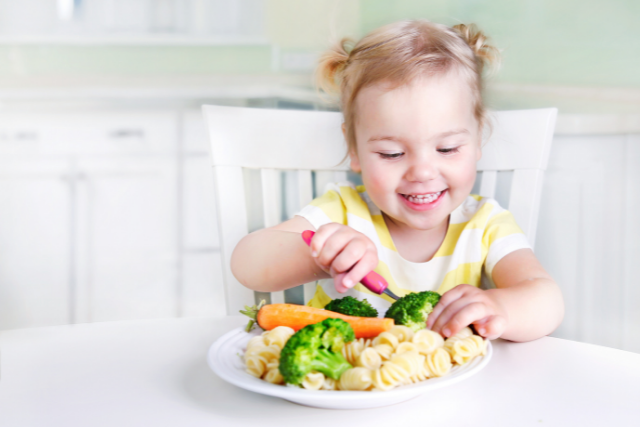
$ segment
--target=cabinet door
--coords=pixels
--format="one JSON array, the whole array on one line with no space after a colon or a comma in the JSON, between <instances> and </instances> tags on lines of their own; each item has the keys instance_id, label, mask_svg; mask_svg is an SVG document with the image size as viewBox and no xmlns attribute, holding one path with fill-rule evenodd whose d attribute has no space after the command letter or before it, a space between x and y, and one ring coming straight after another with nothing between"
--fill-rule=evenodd
<instances>
[{"instance_id":1,"label":"cabinet door","mask_svg":"<svg viewBox=\"0 0 640 427\"><path fill-rule=\"evenodd\" d=\"M73 253L75 249L72 243L74 227L72 214L75 194L71 171L67 161L56 159L14 159L10 161L5 159L0 164L0 329L45 326L69 323L73 321L73 295L75 291Z\"/></svg>"},{"instance_id":2,"label":"cabinet door","mask_svg":"<svg viewBox=\"0 0 640 427\"><path fill-rule=\"evenodd\" d=\"M167 317L177 316L181 292L178 282L178 248L177 161L174 157L156 157L146 156L138 158L125 157L119 158L85 159L79 160L78 167L80 174L78 209L78 268L77 317L79 321L99 321Z\"/></svg>"},{"instance_id":3,"label":"cabinet door","mask_svg":"<svg viewBox=\"0 0 640 427\"><path fill-rule=\"evenodd\" d=\"M183 168L181 192L182 196L181 205L183 210L182 233L182 271L181 282L183 293L181 314L187 316L205 316L224 315L226 312L222 282L222 271L215 205L213 178L213 170L209 153L209 144L206 129L201 111L186 111L182 118L183 128L182 136Z\"/></svg>"}]
</instances>

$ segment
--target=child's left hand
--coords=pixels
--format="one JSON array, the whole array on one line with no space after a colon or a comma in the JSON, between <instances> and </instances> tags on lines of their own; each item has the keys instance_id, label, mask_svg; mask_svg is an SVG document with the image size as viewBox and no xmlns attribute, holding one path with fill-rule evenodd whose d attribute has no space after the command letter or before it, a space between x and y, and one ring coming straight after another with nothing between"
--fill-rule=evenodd
<instances>
[{"instance_id":1,"label":"child's left hand","mask_svg":"<svg viewBox=\"0 0 640 427\"><path fill-rule=\"evenodd\" d=\"M483 290L467 284L462 284L444 293L444 294L434 309L429 315L427 321L427 327L434 331L438 332L446 338L453 336L463 328L473 324L478 334L487 339L495 339L501 336L506 329L508 321L507 313L493 296L492 290Z\"/></svg>"}]
</instances>

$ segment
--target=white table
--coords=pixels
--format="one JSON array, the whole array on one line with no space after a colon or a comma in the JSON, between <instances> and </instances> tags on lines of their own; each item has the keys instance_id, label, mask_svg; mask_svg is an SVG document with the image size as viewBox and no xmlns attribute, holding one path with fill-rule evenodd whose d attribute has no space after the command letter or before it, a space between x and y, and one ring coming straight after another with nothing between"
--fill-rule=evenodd
<instances>
[{"instance_id":1,"label":"white table","mask_svg":"<svg viewBox=\"0 0 640 427\"><path fill-rule=\"evenodd\" d=\"M14 427L35 426L118 426L280 426L404 426L408 425L485 426L628 426L640 424L640 354L552 338L521 344L494 340L494 358L482 372L460 383L397 405L367 410L326 410L310 408L243 390L222 381L206 365L206 352L216 337L246 322L239 316L201 319L175 319L100 323L5 331L0 334L0 426Z\"/></svg>"}]
</instances>

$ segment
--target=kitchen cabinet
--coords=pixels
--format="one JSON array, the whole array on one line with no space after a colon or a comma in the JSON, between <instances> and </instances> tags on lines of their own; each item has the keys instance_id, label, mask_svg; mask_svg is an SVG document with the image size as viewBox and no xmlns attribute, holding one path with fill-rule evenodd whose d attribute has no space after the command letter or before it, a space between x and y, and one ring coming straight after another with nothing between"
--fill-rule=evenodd
<instances>
[{"instance_id":1,"label":"kitchen cabinet","mask_svg":"<svg viewBox=\"0 0 640 427\"><path fill-rule=\"evenodd\" d=\"M17 158L9 160L6 156L1 156L0 165L0 328L4 329L69 323L73 320L70 314L73 304L71 297L75 284L73 280L73 224L74 202L73 185L69 175L70 165L66 159L51 159Z\"/></svg>"},{"instance_id":2,"label":"kitchen cabinet","mask_svg":"<svg viewBox=\"0 0 640 427\"><path fill-rule=\"evenodd\" d=\"M0 189L0 294L0 329L108 320L175 316L180 310L180 251L179 196L178 117L176 110L109 109L64 111L53 110L0 113L0 153L2 157Z\"/></svg>"},{"instance_id":3,"label":"kitchen cabinet","mask_svg":"<svg viewBox=\"0 0 640 427\"><path fill-rule=\"evenodd\" d=\"M542 264L558 283L563 293L565 304L565 318L553 336L640 352L640 316L637 309L640 293L632 266L640 264L640 227L637 221L637 212L640 207L640 173L637 168L640 161L640 135L611 134L595 135L560 134L554 137L541 200L536 247L536 253Z\"/></svg>"},{"instance_id":4,"label":"kitchen cabinet","mask_svg":"<svg viewBox=\"0 0 640 427\"><path fill-rule=\"evenodd\" d=\"M83 322L166 317L177 315L178 269L179 249L177 245L178 234L177 211L177 165L174 156L142 156L138 157L80 159L77 166L76 241L76 279L77 283L75 322Z\"/></svg>"},{"instance_id":5,"label":"kitchen cabinet","mask_svg":"<svg viewBox=\"0 0 640 427\"><path fill-rule=\"evenodd\" d=\"M221 283L222 271L214 196L213 173L211 162L208 137L201 111L197 109L189 109L181 113L181 165L182 169L180 186L182 214L181 245L181 296L180 314L186 316L209 316L225 313L223 287L215 285Z\"/></svg>"}]
</instances>

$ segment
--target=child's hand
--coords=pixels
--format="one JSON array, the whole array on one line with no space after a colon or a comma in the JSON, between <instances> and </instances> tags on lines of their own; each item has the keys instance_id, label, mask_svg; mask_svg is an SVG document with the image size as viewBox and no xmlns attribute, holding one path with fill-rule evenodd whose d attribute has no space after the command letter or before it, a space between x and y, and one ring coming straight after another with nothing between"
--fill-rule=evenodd
<instances>
[{"instance_id":1,"label":"child's hand","mask_svg":"<svg viewBox=\"0 0 640 427\"><path fill-rule=\"evenodd\" d=\"M482 290L471 285L461 284L445 293L427 319L427 327L447 337L451 337L465 327L473 324L478 334L488 339L494 339L500 337L506 329L508 321L507 314L492 295L491 291Z\"/></svg>"},{"instance_id":2,"label":"child's hand","mask_svg":"<svg viewBox=\"0 0 640 427\"><path fill-rule=\"evenodd\" d=\"M377 250L373 242L363 234L345 225L333 223L321 226L315 233L310 244L311 253L317 265L332 276L337 291L343 293L357 284L364 276L377 267L378 261Z\"/></svg>"}]
</instances>

